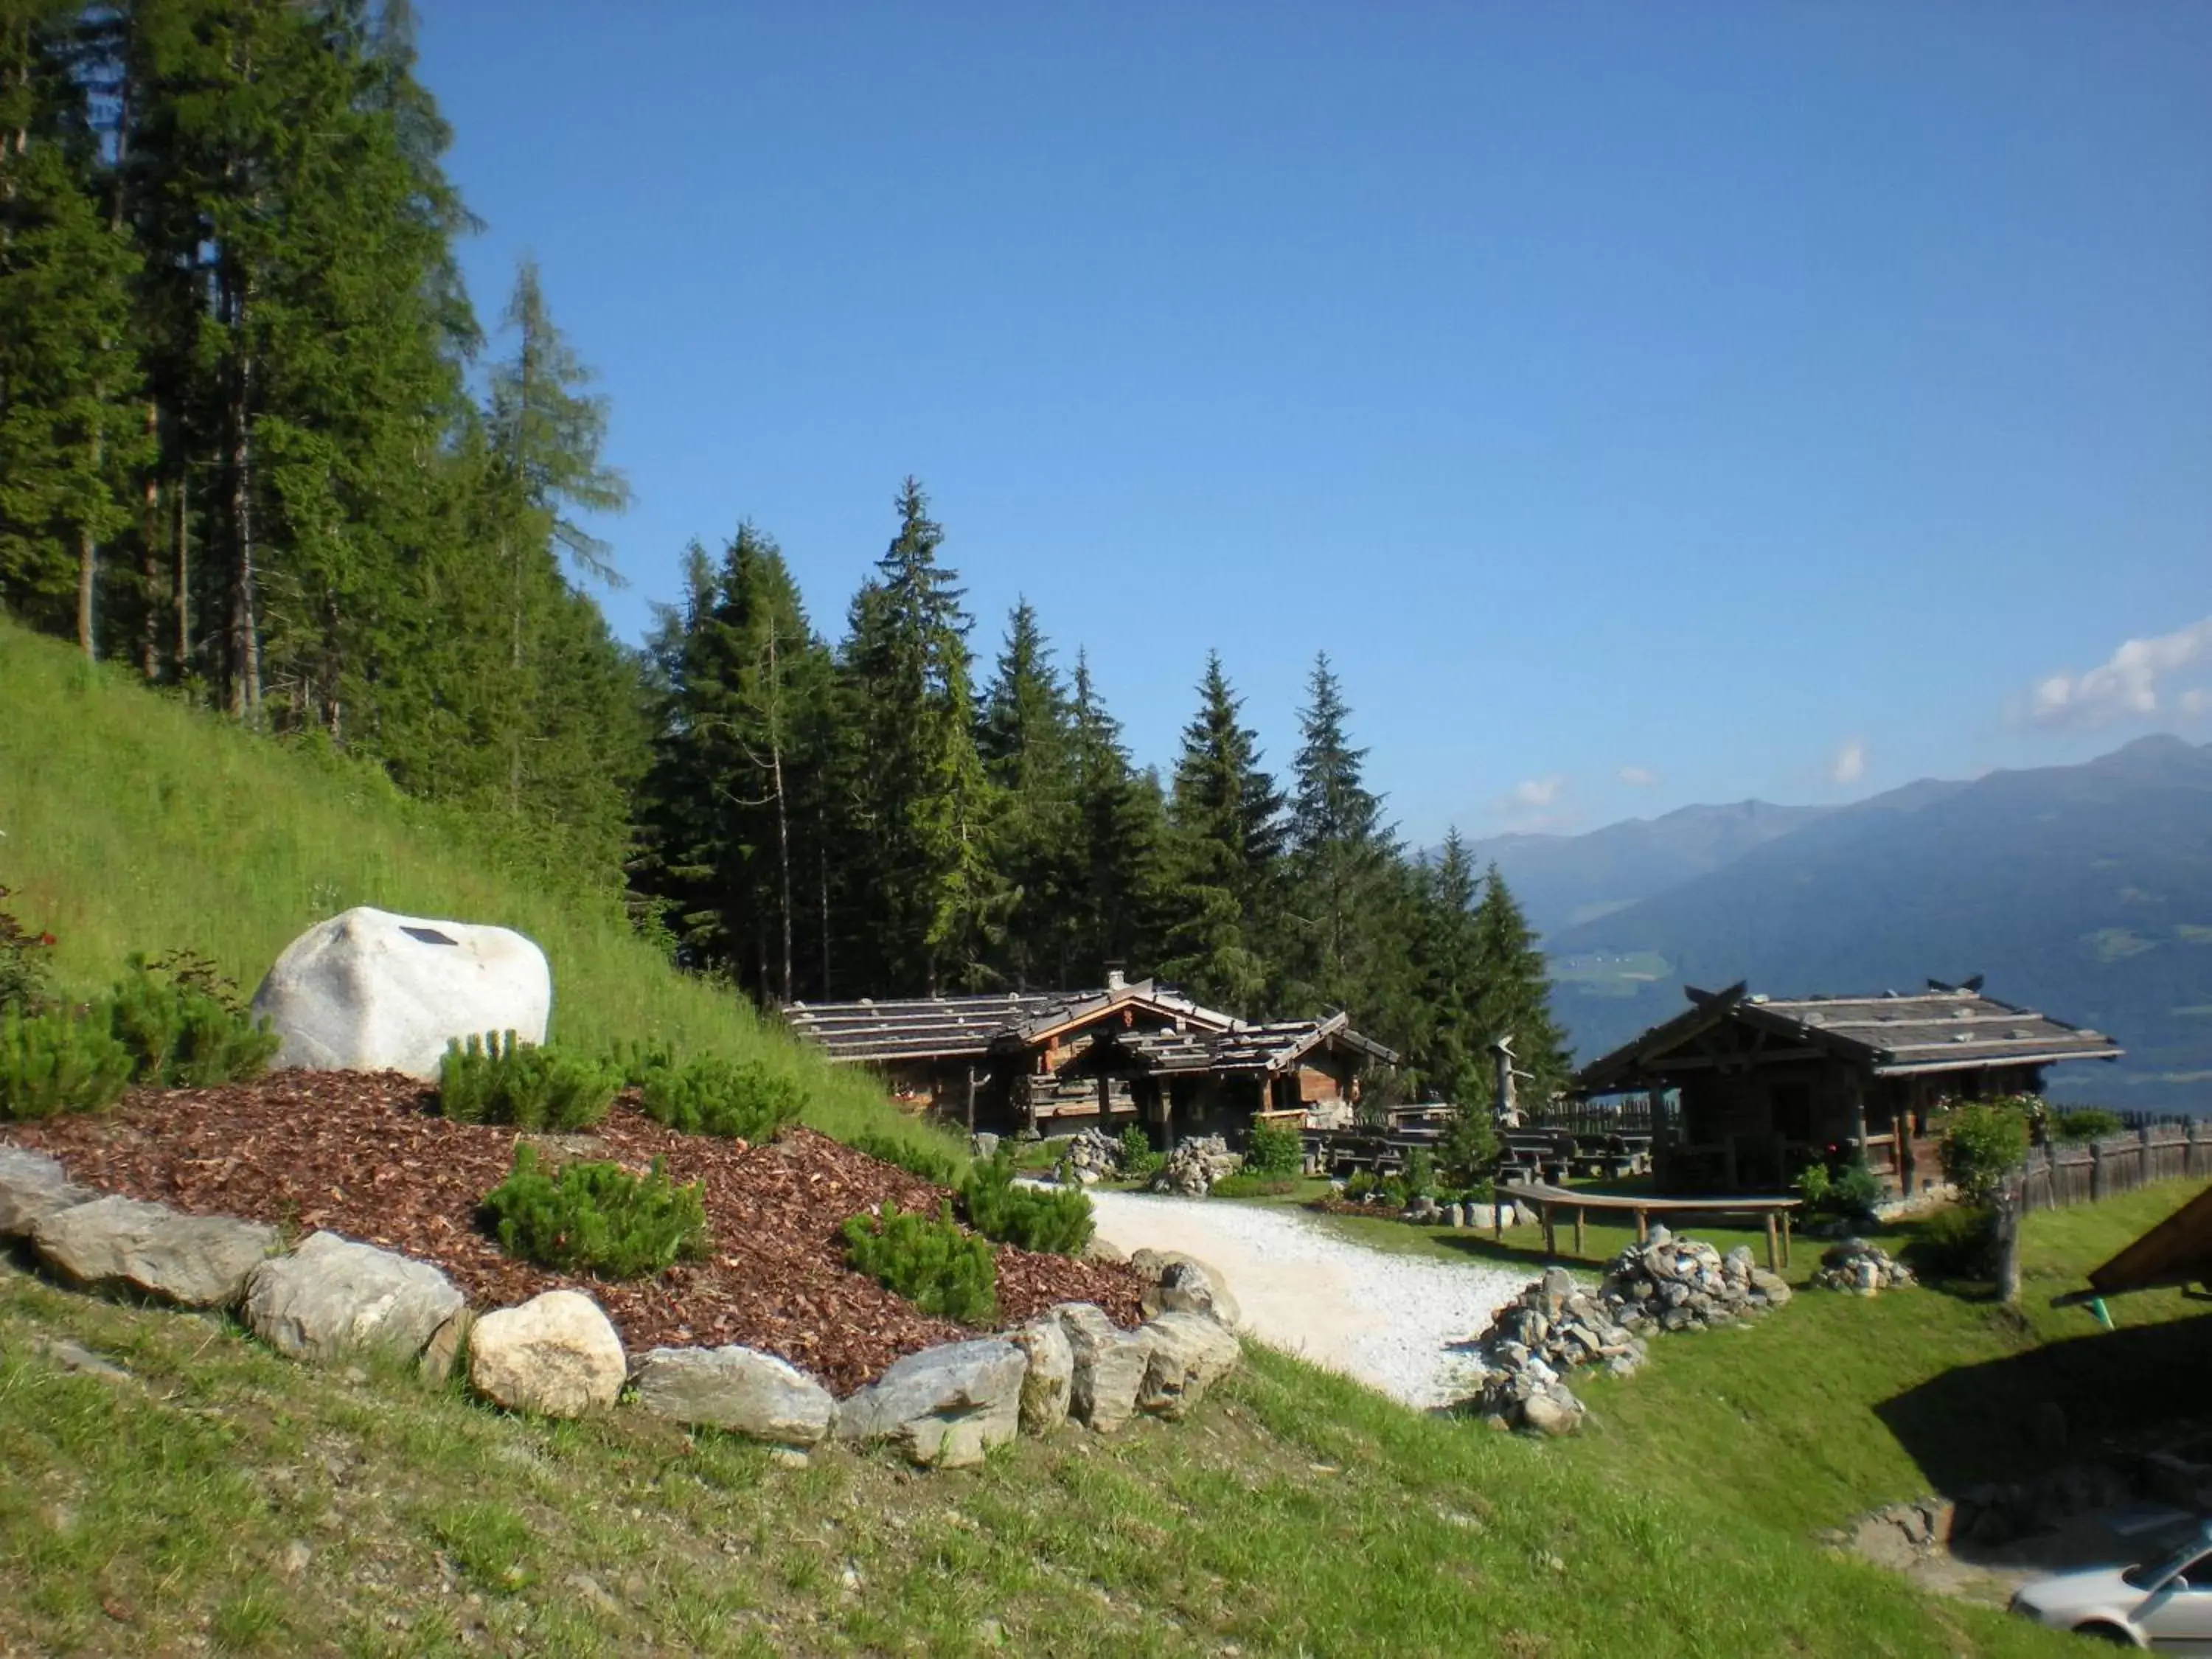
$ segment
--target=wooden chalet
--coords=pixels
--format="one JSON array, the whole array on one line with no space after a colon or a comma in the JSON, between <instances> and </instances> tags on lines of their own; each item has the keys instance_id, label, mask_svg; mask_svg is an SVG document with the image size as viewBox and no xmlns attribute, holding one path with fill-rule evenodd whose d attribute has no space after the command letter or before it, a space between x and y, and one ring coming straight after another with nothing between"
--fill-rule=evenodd
<instances>
[{"instance_id":1,"label":"wooden chalet","mask_svg":"<svg viewBox=\"0 0 2212 1659\"><path fill-rule=\"evenodd\" d=\"M1662 1193L1780 1191L1804 1165L1837 1152L1856 1152L1895 1194L1918 1191L1942 1178L1928 1114L1947 1101L2040 1092L2047 1066L2069 1060L2117 1058L2123 1050L2108 1036L1984 996L1978 978L1958 988L1931 981L1921 994L1776 999L1750 994L1741 981L1717 994L1686 987L1690 1008L1583 1068L1573 1085L1578 1097L1675 1091L1680 1103L1670 1124L1654 1141L1654 1173Z\"/></svg>"},{"instance_id":2,"label":"wooden chalet","mask_svg":"<svg viewBox=\"0 0 2212 1659\"><path fill-rule=\"evenodd\" d=\"M1170 986L1113 976L1103 990L1070 994L1029 993L844 1003L793 1004L784 1014L794 1032L835 1062L873 1066L902 1101L986 1130L1065 1129L1137 1121L1155 1128L1164 1142L1195 1126L1233 1130L1261 1110L1304 1111L1324 1121L1339 1108L1347 1117L1364 1063L1395 1064L1395 1054L1351 1030L1344 1014L1318 1021L1256 1025L1200 1005Z\"/></svg>"}]
</instances>

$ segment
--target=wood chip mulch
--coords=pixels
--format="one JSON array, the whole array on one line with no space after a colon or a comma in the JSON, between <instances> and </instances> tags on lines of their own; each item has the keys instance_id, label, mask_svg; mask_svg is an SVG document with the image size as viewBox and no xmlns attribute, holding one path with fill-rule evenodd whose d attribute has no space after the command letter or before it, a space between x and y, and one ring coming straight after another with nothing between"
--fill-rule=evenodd
<instances>
[{"instance_id":1,"label":"wood chip mulch","mask_svg":"<svg viewBox=\"0 0 2212 1659\"><path fill-rule=\"evenodd\" d=\"M285 1072L252 1085L180 1091L132 1089L115 1112L9 1125L4 1139L55 1155L78 1183L193 1212L230 1215L309 1231L321 1228L436 1263L479 1309L514 1304L550 1288L578 1288L601 1304L633 1355L655 1346L741 1344L775 1353L817 1374L840 1395L874 1378L901 1355L976 1333L928 1315L845 1265L840 1224L886 1200L933 1212L945 1190L804 1127L763 1146L674 1133L647 1118L627 1095L591 1133L586 1152L641 1170L659 1156L677 1181L703 1180L711 1241L708 1255L647 1281L613 1282L558 1273L508 1258L477 1221L479 1200L508 1173L518 1134L512 1127L452 1124L435 1115L422 1085L401 1074ZM1012 1327L1060 1301L1091 1301L1124 1327L1140 1322L1140 1282L1127 1268L1037 1254L997 1246L998 1293L1003 1324Z\"/></svg>"}]
</instances>

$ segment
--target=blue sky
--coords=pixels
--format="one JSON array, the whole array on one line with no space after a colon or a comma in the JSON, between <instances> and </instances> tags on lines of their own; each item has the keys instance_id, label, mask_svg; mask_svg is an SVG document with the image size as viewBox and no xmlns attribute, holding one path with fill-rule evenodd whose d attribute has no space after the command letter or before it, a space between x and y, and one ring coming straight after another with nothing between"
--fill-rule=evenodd
<instances>
[{"instance_id":1,"label":"blue sky","mask_svg":"<svg viewBox=\"0 0 2212 1659\"><path fill-rule=\"evenodd\" d=\"M827 633L889 537L898 480L925 481L990 658L1011 602L1026 594L1068 663L1081 643L1140 761L1169 762L1206 650L1218 647L1275 763L1286 766L1312 653L1335 659L1378 787L1408 836L1595 824L1699 800L1850 799L1913 778L2082 758L2148 729L2212 739L2212 10L2203 3L1793 5L757 5L422 0L422 73L457 131L448 167L486 228L464 252L480 312L495 319L521 252L535 252L556 319L599 373L635 506L603 526L633 585L605 600L619 631L637 637L695 535L715 545L748 515L779 538Z\"/></svg>"}]
</instances>

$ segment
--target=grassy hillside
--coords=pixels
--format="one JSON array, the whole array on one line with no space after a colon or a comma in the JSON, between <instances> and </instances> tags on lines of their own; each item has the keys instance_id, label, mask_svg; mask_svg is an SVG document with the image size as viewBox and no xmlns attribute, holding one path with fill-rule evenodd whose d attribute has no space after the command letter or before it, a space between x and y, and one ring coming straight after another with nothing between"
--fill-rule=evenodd
<instances>
[{"instance_id":1,"label":"grassy hillside","mask_svg":"<svg viewBox=\"0 0 2212 1659\"><path fill-rule=\"evenodd\" d=\"M313 923L354 904L517 928L546 950L555 980L552 1038L597 1049L628 1039L663 1038L684 1050L758 1056L805 1077L811 1103L807 1120L832 1134L890 1125L891 1109L865 1076L832 1071L762 1024L740 996L674 971L628 928L613 899L588 892L567 872L529 869L485 827L400 796L381 773L316 747L280 745L145 690L121 673L90 670L69 647L0 618L0 883L16 890L9 903L27 926L56 934L55 965L70 989L84 994L106 985L130 951L190 947L210 955L250 991L288 942Z\"/></svg>"}]
</instances>

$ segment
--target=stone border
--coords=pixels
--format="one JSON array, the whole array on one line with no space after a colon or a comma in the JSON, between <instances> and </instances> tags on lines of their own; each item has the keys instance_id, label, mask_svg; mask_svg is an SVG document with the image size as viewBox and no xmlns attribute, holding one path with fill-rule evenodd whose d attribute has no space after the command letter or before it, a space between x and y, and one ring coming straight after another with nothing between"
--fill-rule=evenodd
<instances>
[{"instance_id":1,"label":"stone border","mask_svg":"<svg viewBox=\"0 0 2212 1659\"><path fill-rule=\"evenodd\" d=\"M1215 1271L1177 1254L1142 1252L1147 1322L1125 1332L1091 1304L1063 1304L1014 1331L933 1347L897 1359L878 1380L839 1401L817 1377L774 1355L745 1347L656 1347L633 1362L604 1311L588 1295L561 1289L477 1316L436 1266L321 1231L287 1251L273 1226L196 1214L76 1187L53 1158L0 1143L0 1241L26 1241L54 1278L81 1291L131 1294L176 1306L234 1311L255 1335L286 1356L315 1364L386 1353L441 1382L464 1358L473 1392L503 1409L569 1418L623 1402L672 1421L720 1429L799 1454L824 1442L889 1443L923 1468L969 1467L1019 1433L1047 1435L1069 1420L1110 1434L1139 1413L1180 1421L1241 1358L1235 1305Z\"/></svg>"}]
</instances>

